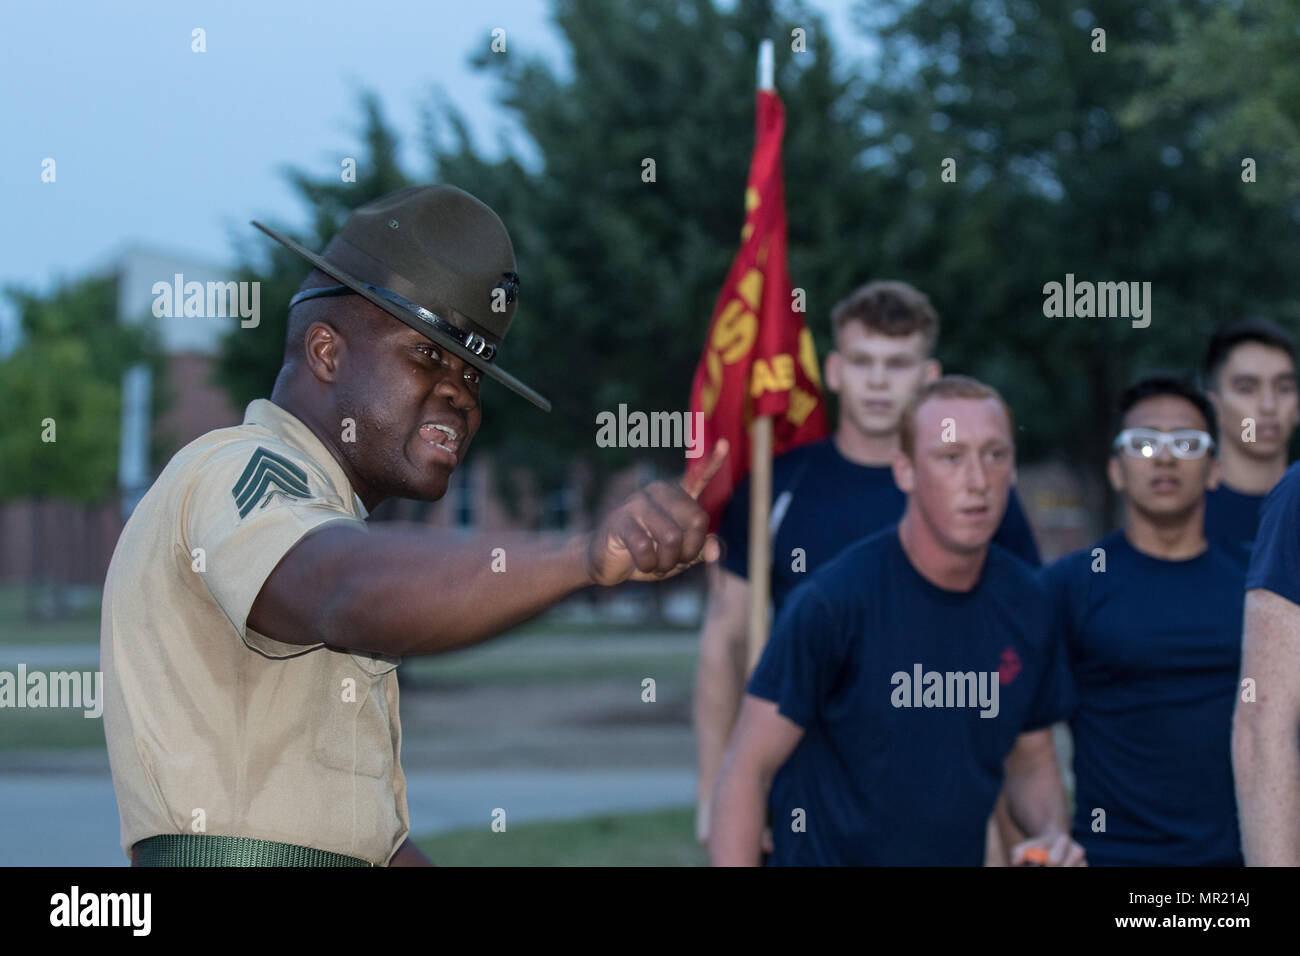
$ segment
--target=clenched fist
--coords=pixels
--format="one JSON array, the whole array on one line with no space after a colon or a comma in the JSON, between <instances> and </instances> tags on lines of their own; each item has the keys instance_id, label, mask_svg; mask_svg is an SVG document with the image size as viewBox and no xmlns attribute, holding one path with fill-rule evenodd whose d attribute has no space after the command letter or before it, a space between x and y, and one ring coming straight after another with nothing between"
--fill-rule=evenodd
<instances>
[{"instance_id":1,"label":"clenched fist","mask_svg":"<svg viewBox=\"0 0 1300 956\"><path fill-rule=\"evenodd\" d=\"M629 580L646 581L665 579L703 561L715 561L721 556L721 545L715 536L707 534L709 517L696 500L722 464L728 450L728 443L721 439L713 449L706 466L693 481L684 477L676 482L656 481L631 496L604 519L590 535L587 553L587 572L593 584L609 586Z\"/></svg>"}]
</instances>

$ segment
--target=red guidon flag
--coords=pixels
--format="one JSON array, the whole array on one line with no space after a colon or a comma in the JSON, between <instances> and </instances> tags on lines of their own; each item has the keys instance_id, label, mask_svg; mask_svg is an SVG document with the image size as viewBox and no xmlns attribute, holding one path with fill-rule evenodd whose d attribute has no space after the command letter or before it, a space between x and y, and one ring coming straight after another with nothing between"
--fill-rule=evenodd
<instances>
[{"instance_id":1,"label":"red guidon flag","mask_svg":"<svg viewBox=\"0 0 1300 956\"><path fill-rule=\"evenodd\" d=\"M727 460L697 499L710 515L710 531L716 531L724 508L736 484L747 475L750 464L749 427L755 416L773 415L773 454L825 437L829 434L813 337L802 321L803 293L795 300L787 270L787 245L781 150L785 110L774 92L758 90L756 140L745 193L746 217L739 249L716 304L709 329L705 350L694 376L690 404L693 422L703 424L703 438L697 433L695 447L704 452L686 463L689 476L702 467L719 438L727 438L730 448Z\"/></svg>"}]
</instances>

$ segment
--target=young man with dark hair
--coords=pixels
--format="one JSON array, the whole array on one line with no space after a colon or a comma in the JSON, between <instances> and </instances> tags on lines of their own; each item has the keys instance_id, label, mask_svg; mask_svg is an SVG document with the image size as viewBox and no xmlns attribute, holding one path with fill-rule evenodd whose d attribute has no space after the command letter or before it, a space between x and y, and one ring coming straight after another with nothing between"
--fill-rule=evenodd
<instances>
[{"instance_id":1,"label":"young man with dark hair","mask_svg":"<svg viewBox=\"0 0 1300 956\"><path fill-rule=\"evenodd\" d=\"M1124 502L1124 526L1086 549L1064 557L1041 574L1055 604L1059 632L1064 636L1078 703L1070 721L1074 745L1075 805L1073 837L1085 847L1091 865L1171 866L1176 865L1234 866L1242 864L1230 756L1230 725L1240 662L1244 568L1206 540L1203 523L1206 489L1216 478L1214 410L1205 396L1178 378L1150 377L1129 386L1119 398L1119 422L1108 469L1109 480Z\"/></svg>"},{"instance_id":2,"label":"young man with dark hair","mask_svg":"<svg viewBox=\"0 0 1300 956\"><path fill-rule=\"evenodd\" d=\"M1291 335L1268 319L1251 319L1224 326L1215 332L1208 347L1204 365L1204 385L1215 408L1221 440L1219 451L1221 483L1207 492L1205 531L1207 538L1243 564L1248 562L1258 522L1259 509L1265 497L1286 470L1288 444L1300 417L1300 399L1297 395L1295 343Z\"/></svg>"},{"instance_id":3,"label":"young man with dark hair","mask_svg":"<svg viewBox=\"0 0 1300 956\"><path fill-rule=\"evenodd\" d=\"M833 438L796 448L774 460L772 486L772 598L777 614L795 587L847 546L899 521L906 498L896 485L890 463L899 446L899 429L903 411L922 387L938 378L942 370L934 355L940 320L928 297L904 281L875 281L860 287L835 306L831 314L836 347L825 359L826 387L839 397L839 419ZM696 682L695 713L699 767L697 835L702 842L708 835L708 809L720 762L740 708L747 670L749 485L747 479L738 486L723 517L720 534L727 547L723 563L710 569L710 586ZM1036 568L1040 557L1014 489L994 541Z\"/></svg>"},{"instance_id":4,"label":"young man with dark hair","mask_svg":"<svg viewBox=\"0 0 1300 956\"><path fill-rule=\"evenodd\" d=\"M1060 642L1051 631L1051 605L1032 568L991 542L1003 518L1015 477L1012 415L996 391L972 379L952 375L925 385L904 413L891 471L906 497L902 521L844 550L797 588L786 602L752 679L719 777L709 846L716 865L757 864L766 809L772 813L774 865L980 865L984 858L987 820L1004 779L1011 813L1032 839L1014 849L1013 862L1025 862L1031 849L1040 851L1049 865L1082 865L1083 851L1067 837L1068 810L1049 726L1070 711L1069 686Z\"/></svg>"}]
</instances>

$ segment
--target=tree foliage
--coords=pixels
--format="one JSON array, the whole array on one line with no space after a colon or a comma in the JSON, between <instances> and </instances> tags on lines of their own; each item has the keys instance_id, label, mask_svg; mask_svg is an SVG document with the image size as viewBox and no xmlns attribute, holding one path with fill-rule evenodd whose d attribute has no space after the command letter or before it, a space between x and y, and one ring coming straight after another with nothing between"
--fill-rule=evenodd
<instances>
[{"instance_id":1,"label":"tree foliage","mask_svg":"<svg viewBox=\"0 0 1300 956\"><path fill-rule=\"evenodd\" d=\"M1095 476L1111 435L1109 408L1122 385L1142 370L1193 368L1215 323L1261 311L1290 323L1299 318L1289 287L1296 221L1285 204L1258 202L1224 143L1255 135L1294 162L1290 133L1295 115L1294 76L1267 75L1244 58L1261 49L1282 68L1297 39L1266 37L1280 21L1248 0L1226 11L1200 2L1096 0L1076 9L1045 0L872 0L857 7L857 28L880 43L880 57L869 68L843 62L823 18L801 4L740 0L723 8L713 0L555 0L554 19L569 57L558 67L520 50L478 53L474 65L496 77L500 106L525 143L503 137L500 155L484 154L454 106L434 98L423 133L429 168L408 176L395 160L395 140L373 99L365 100L365 150L355 185L293 171L289 181L313 214L312 248L321 248L350 208L413 181L450 181L495 207L511 231L520 265L520 308L499 361L555 402L547 416L500 389L486 388L482 445L506 464L525 463L551 487L580 460L606 475L645 451L595 448L595 415L623 404L646 411L684 409L714 301L739 241L745 176L753 141L755 52L762 38L776 39L777 85L787 109L785 160L792 280L807 292L808 320L824 356L833 302L871 278L904 278L931 294L943 318L939 355L948 369L978 375L1001 389L1018 412L1021 459L1058 458ZM246 276L262 279L269 316L256 334L233 333L221 367L236 402L267 394L279 366L285 303L307 268L289 252L276 248ZM1047 318L1043 286L1068 274L1081 281L1151 282L1151 323L1142 329L1121 318ZM1231 65L1195 86L1187 78L1214 65L1213 43L1229 42ZM1168 87L1184 86L1194 94L1168 109ZM795 27L804 29L808 50L796 53L790 41ZM940 177L945 159L955 162L956 182ZM660 452L663 466L677 468L680 453ZM642 179L646 159L655 160L654 182Z\"/></svg>"},{"instance_id":2,"label":"tree foliage","mask_svg":"<svg viewBox=\"0 0 1300 956\"><path fill-rule=\"evenodd\" d=\"M91 503L103 500L117 489L122 377L127 368L141 361L151 366L155 381L161 380L162 358L155 334L148 324L117 323L116 284L112 277L94 276L64 283L46 295L14 288L5 291L18 310L22 342L0 362L0 408L4 408L8 426L0 431L0 500L39 495ZM155 414L162 409L161 399L155 406Z\"/></svg>"},{"instance_id":3,"label":"tree foliage","mask_svg":"<svg viewBox=\"0 0 1300 956\"><path fill-rule=\"evenodd\" d=\"M290 250L250 228L239 243L239 280L261 282L262 319L255 329L233 328L222 341L214 374L215 381L225 389L235 407L243 408L251 399L269 397L281 366L285 344L288 302L310 270L310 264ZM397 164L398 138L384 118L381 105L372 94L361 95L362 122L360 132L363 150L356 163L356 182L344 182L339 173L317 178L298 168L285 169L284 176L311 216L311 232L307 235L272 221L256 219L318 252L339 229L352 209L412 184Z\"/></svg>"},{"instance_id":4,"label":"tree foliage","mask_svg":"<svg viewBox=\"0 0 1300 956\"><path fill-rule=\"evenodd\" d=\"M1197 8L1173 11L1173 41L1144 50L1153 76L1159 83L1138 92L1123 119L1131 125L1140 125L1158 114L1194 117L1193 131L1203 163L1240 172L1244 158L1256 160L1258 185L1246 193L1262 203L1300 200L1300 76L1294 66L1300 59L1300 3L1295 0L1238 0L1214 5L1204 14Z\"/></svg>"},{"instance_id":5,"label":"tree foliage","mask_svg":"<svg viewBox=\"0 0 1300 956\"><path fill-rule=\"evenodd\" d=\"M872 4L862 26L879 31L885 54L864 103L877 130L876 156L907 196L903 218L886 225L884 268L919 277L947 317L939 351L948 365L986 378L1004 391L1020 418L1023 458L1057 456L1087 475L1097 475L1111 435L1111 410L1118 391L1135 375L1157 369L1184 371L1196 368L1212 326L1254 311L1293 321L1297 318L1286 262L1295 259L1295 222L1283 208L1253 206L1237 169L1201 162L1198 116L1156 112L1140 124L1122 125L1118 118L1154 80L1149 52L1169 47L1205 24L1206 5L1131 4L1123 0L1096 0L1075 11L1047 0L938 0L916 5L897 1ZM1045 282L1063 282L1068 272L1079 280L1151 282L1151 325L1139 329L1123 318L1046 318L1043 311ZM938 174L944 157L957 159L958 182L942 183ZM1106 52L1094 52L1095 29L1105 29Z\"/></svg>"}]
</instances>

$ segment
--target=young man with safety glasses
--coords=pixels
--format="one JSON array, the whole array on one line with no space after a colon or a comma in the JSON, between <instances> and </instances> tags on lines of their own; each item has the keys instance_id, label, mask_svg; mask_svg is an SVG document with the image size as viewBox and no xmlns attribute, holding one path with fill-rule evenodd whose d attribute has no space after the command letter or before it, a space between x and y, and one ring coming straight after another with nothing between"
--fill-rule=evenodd
<instances>
[{"instance_id":1,"label":"young man with safety glasses","mask_svg":"<svg viewBox=\"0 0 1300 956\"><path fill-rule=\"evenodd\" d=\"M1245 569L1222 549L1208 544L1204 529L1205 491L1218 483L1215 411L1203 394L1176 378L1151 377L1131 385L1120 397L1117 435L1108 465L1108 479L1123 501L1123 528L1102 538L1094 547L1067 556L1043 571L1065 641L1078 704L1069 721L1074 741L1075 807L1072 837L1084 847L1091 865L1242 865L1231 761L1231 727L1241 656Z\"/></svg>"}]
</instances>

